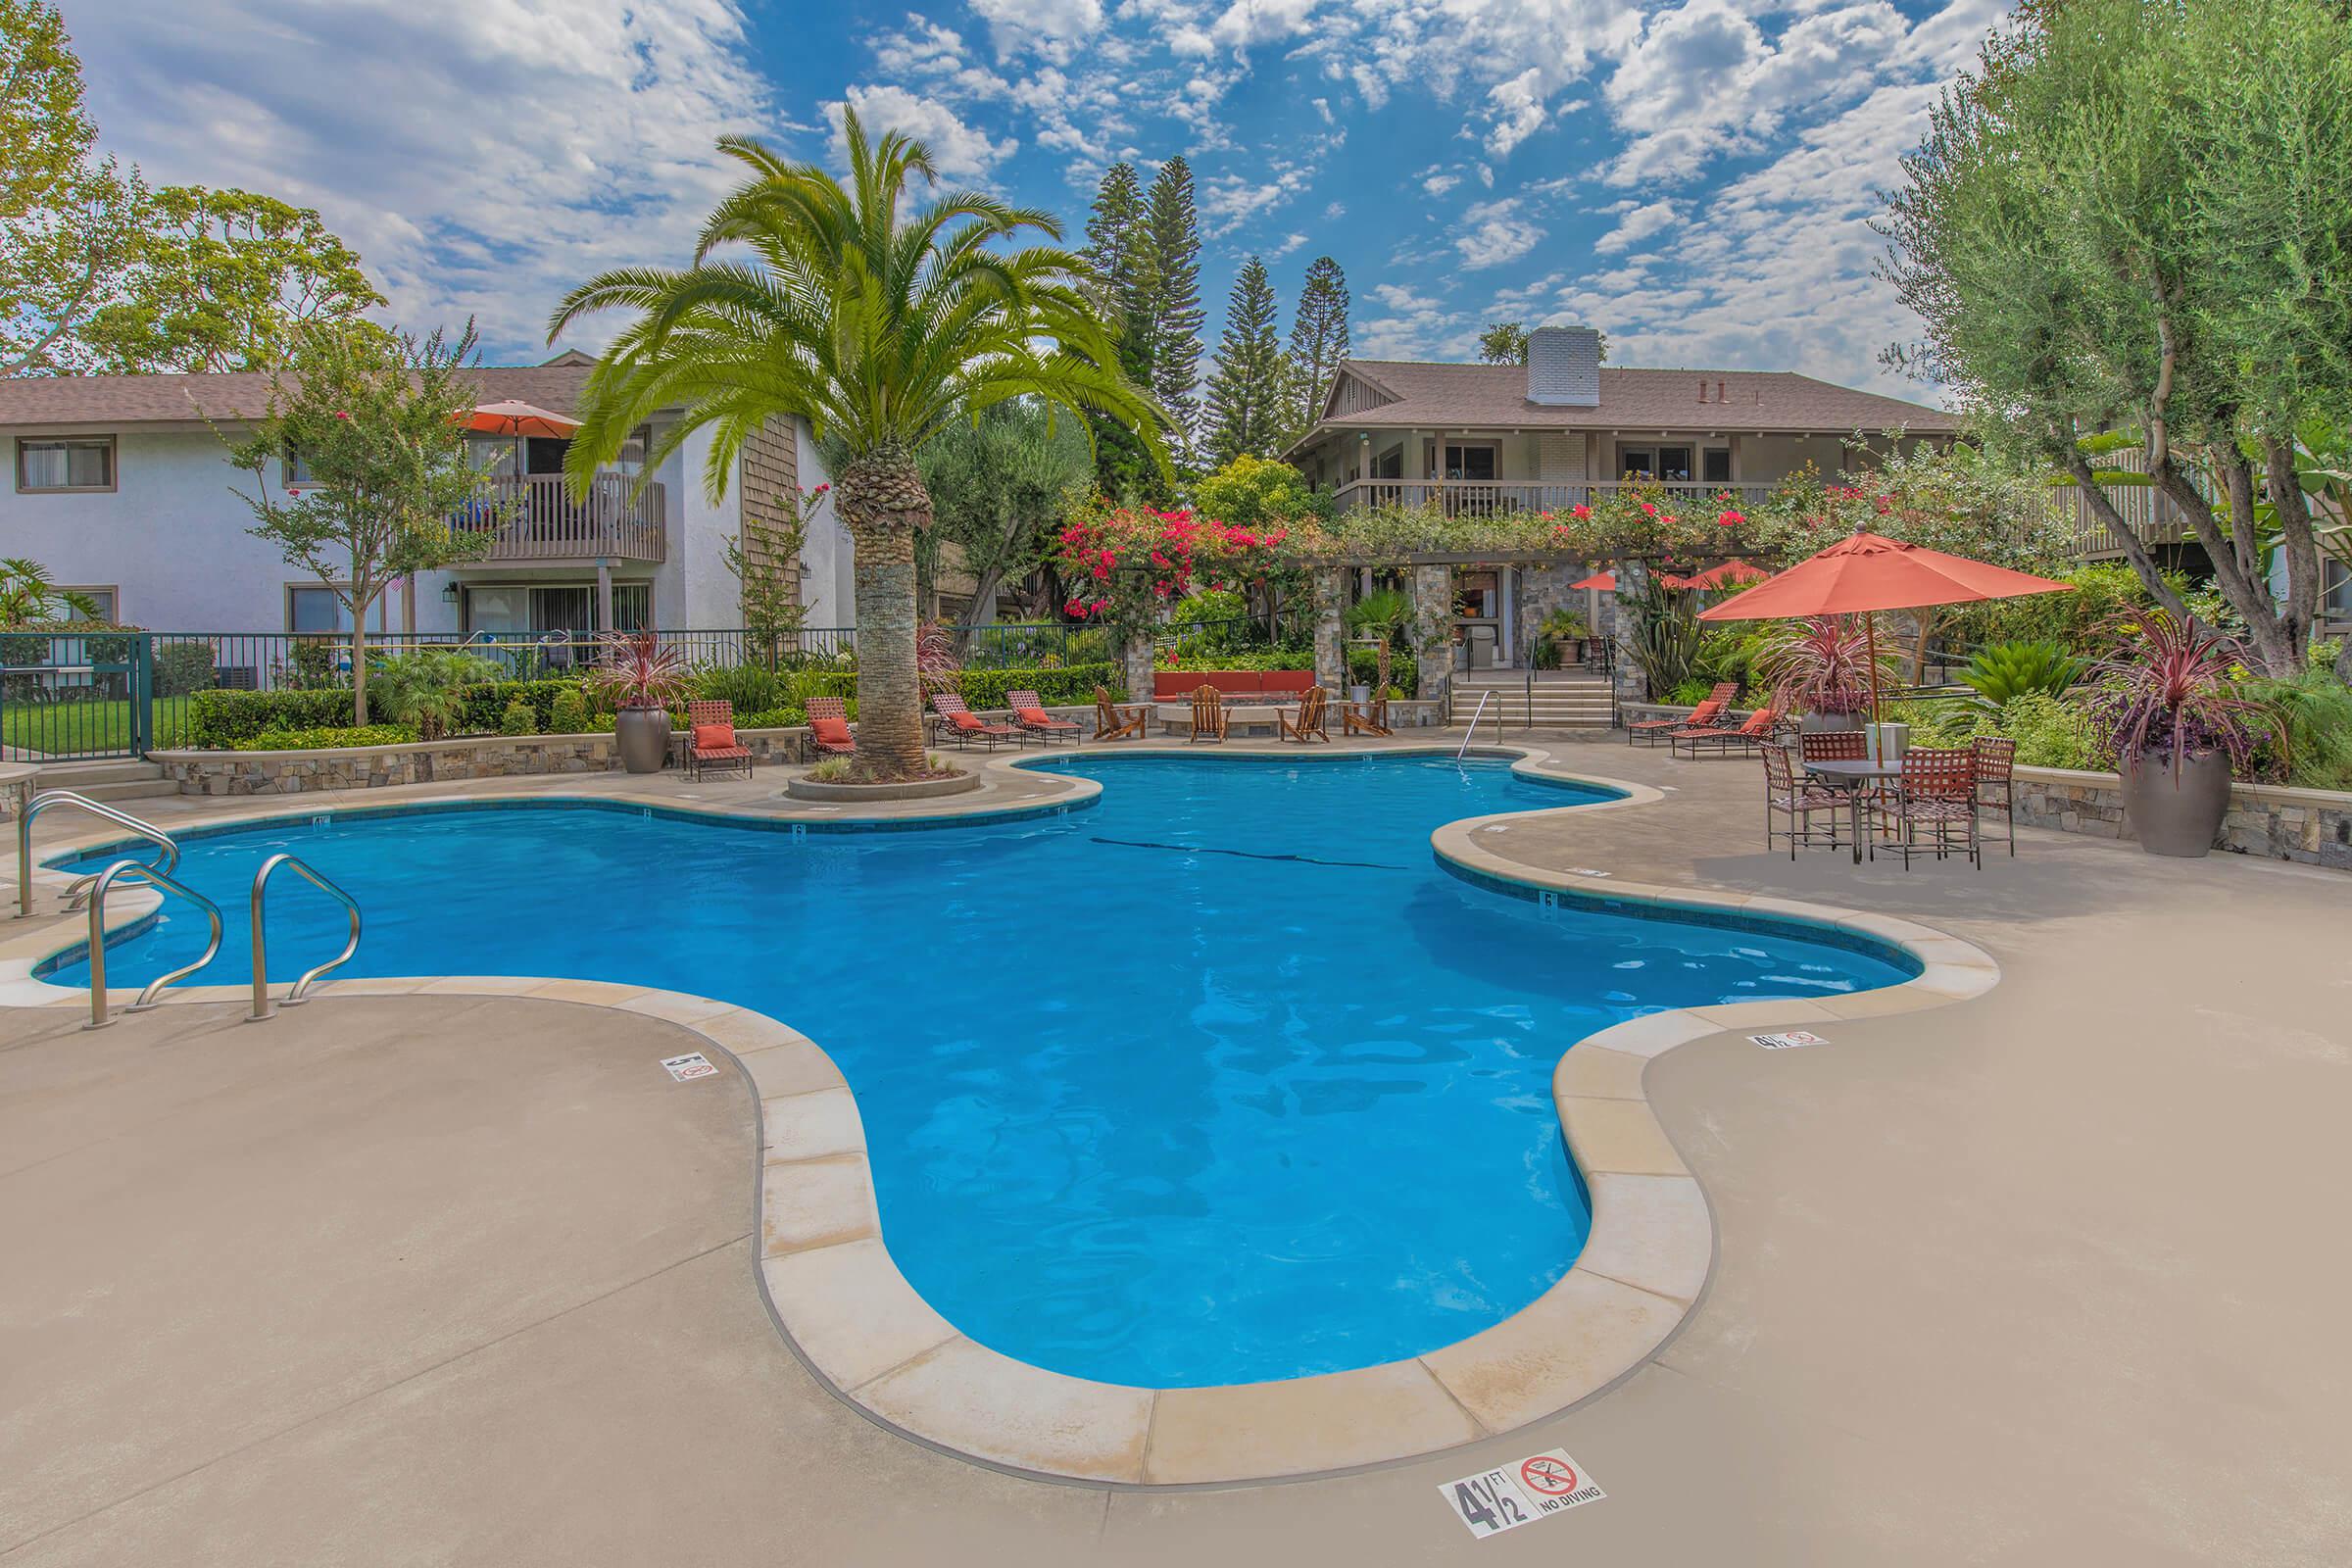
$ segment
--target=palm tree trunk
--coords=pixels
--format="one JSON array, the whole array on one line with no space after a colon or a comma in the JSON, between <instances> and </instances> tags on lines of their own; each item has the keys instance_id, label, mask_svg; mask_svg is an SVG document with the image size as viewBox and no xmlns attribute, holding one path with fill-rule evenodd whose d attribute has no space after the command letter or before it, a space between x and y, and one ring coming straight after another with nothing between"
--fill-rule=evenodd
<instances>
[{"instance_id":1,"label":"palm tree trunk","mask_svg":"<svg viewBox=\"0 0 2352 1568\"><path fill-rule=\"evenodd\" d=\"M922 701L916 655L917 605L915 535L931 521L930 502L911 455L903 449L888 448L864 454L843 466L837 492L837 510L853 539L858 713L853 779L883 781L907 777L924 771Z\"/></svg>"}]
</instances>

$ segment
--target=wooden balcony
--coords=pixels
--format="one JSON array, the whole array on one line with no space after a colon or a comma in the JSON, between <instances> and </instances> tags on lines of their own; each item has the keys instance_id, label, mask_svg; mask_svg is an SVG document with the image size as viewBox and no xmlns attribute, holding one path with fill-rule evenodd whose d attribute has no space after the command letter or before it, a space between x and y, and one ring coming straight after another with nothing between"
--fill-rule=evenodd
<instances>
[{"instance_id":1,"label":"wooden balcony","mask_svg":"<svg viewBox=\"0 0 2352 1568\"><path fill-rule=\"evenodd\" d=\"M1488 516L1518 512L1563 512L1577 505L1592 505L1614 492L1659 491L1697 507L1729 492L1735 505L1755 505L1770 496L1773 484L1675 482L1657 485L1628 481L1423 480L1374 479L1348 482L1335 492L1341 511L1384 506L1434 507L1446 516Z\"/></svg>"},{"instance_id":2,"label":"wooden balcony","mask_svg":"<svg viewBox=\"0 0 2352 1568\"><path fill-rule=\"evenodd\" d=\"M476 511L452 518L457 528L492 533L490 550L475 563L594 562L662 563L666 555L665 493L661 482L639 483L621 474L597 474L585 499L575 498L561 473L495 477L486 500Z\"/></svg>"}]
</instances>

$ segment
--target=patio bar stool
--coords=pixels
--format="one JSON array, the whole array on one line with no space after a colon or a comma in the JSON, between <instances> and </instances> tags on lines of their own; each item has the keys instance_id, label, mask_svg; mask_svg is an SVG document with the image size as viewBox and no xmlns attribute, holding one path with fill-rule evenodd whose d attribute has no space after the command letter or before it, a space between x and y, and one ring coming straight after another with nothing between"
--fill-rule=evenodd
<instances>
[{"instance_id":1,"label":"patio bar stool","mask_svg":"<svg viewBox=\"0 0 2352 1568\"><path fill-rule=\"evenodd\" d=\"M2003 812L2009 856L2015 856L2015 805L2013 768L2017 743L2014 738L1979 736L1973 740L1972 749L1975 765L1978 805L1988 808L1997 805Z\"/></svg>"}]
</instances>

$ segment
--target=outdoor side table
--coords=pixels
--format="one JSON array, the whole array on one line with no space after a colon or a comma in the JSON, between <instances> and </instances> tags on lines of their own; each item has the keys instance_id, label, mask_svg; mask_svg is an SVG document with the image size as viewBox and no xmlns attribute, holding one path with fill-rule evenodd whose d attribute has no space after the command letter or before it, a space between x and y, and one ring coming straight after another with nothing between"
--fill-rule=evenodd
<instances>
[{"instance_id":1,"label":"outdoor side table","mask_svg":"<svg viewBox=\"0 0 2352 1568\"><path fill-rule=\"evenodd\" d=\"M1853 836L1852 858L1859 865L1864 856L1862 806L1864 793L1870 784L1901 776L1900 762L1885 762L1862 760L1806 760L1802 764L1808 775L1845 791L1848 796Z\"/></svg>"}]
</instances>

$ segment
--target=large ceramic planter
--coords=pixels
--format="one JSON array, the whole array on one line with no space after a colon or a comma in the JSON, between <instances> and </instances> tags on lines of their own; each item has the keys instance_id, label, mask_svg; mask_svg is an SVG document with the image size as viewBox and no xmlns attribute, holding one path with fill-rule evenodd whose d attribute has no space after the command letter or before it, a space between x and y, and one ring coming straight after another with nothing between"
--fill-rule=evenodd
<instances>
[{"instance_id":1,"label":"large ceramic planter","mask_svg":"<svg viewBox=\"0 0 2352 1568\"><path fill-rule=\"evenodd\" d=\"M2208 753L2185 758L2176 775L2169 754L2139 756L2125 765L2121 775L2126 813L2144 851L2152 854L2184 858L2201 858L2211 851L2227 811L2230 793L2230 758L2224 753Z\"/></svg>"},{"instance_id":2,"label":"large ceramic planter","mask_svg":"<svg viewBox=\"0 0 2352 1568\"><path fill-rule=\"evenodd\" d=\"M1865 715L1860 712L1807 712L1800 720L1800 730L1805 733L1862 730L1865 726Z\"/></svg>"},{"instance_id":3,"label":"large ceramic planter","mask_svg":"<svg viewBox=\"0 0 2352 1568\"><path fill-rule=\"evenodd\" d=\"M617 751L625 770L633 775L660 772L667 760L671 739L670 717L666 710L658 708L620 710L616 714L615 734Z\"/></svg>"}]
</instances>

